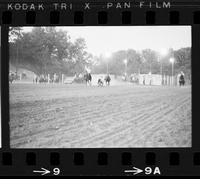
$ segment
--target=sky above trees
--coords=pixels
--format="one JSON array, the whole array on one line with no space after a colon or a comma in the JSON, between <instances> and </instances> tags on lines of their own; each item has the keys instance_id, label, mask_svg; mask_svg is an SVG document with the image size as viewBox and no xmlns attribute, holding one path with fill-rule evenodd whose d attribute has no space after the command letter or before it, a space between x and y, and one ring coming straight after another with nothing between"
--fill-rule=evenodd
<instances>
[{"instance_id":1,"label":"sky above trees","mask_svg":"<svg viewBox=\"0 0 200 179\"><path fill-rule=\"evenodd\" d=\"M172 48L175 50L186 47L191 47L191 27L189 26L129 26L88 26L84 27L80 26L76 27L68 26L70 27L56 27L56 29L67 31L70 35L72 41L80 37L85 39L88 52L93 54L94 56L98 56L104 54L108 52L112 53L121 50L126 50L130 49L141 50L151 48L152 50L159 51L164 48L168 49ZM32 30L32 27L24 27L23 30L28 32Z\"/></svg>"}]
</instances>

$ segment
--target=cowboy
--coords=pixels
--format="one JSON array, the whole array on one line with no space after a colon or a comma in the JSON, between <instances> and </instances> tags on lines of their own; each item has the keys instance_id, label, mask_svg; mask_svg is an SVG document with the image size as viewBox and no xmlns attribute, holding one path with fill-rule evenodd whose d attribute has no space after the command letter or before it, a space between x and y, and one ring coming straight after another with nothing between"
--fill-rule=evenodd
<instances>
[{"instance_id":1,"label":"cowboy","mask_svg":"<svg viewBox=\"0 0 200 179\"><path fill-rule=\"evenodd\" d=\"M181 70L179 78L179 84L180 86L184 86L185 82L185 76L183 72Z\"/></svg>"},{"instance_id":2,"label":"cowboy","mask_svg":"<svg viewBox=\"0 0 200 179\"><path fill-rule=\"evenodd\" d=\"M106 75L104 79L106 83L109 87L111 79L108 73L107 76Z\"/></svg>"},{"instance_id":3,"label":"cowboy","mask_svg":"<svg viewBox=\"0 0 200 179\"><path fill-rule=\"evenodd\" d=\"M98 80L98 86L103 86L103 81L100 77Z\"/></svg>"}]
</instances>

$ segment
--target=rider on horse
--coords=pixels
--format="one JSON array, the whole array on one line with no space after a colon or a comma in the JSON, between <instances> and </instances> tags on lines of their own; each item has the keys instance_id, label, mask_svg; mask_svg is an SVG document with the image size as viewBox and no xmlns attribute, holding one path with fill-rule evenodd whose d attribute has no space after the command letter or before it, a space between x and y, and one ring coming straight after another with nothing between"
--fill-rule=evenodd
<instances>
[{"instance_id":1,"label":"rider on horse","mask_svg":"<svg viewBox=\"0 0 200 179\"><path fill-rule=\"evenodd\" d=\"M87 84L91 85L92 77L90 73L89 72L85 72L87 73L84 75L85 82L86 80L86 86Z\"/></svg>"},{"instance_id":2,"label":"rider on horse","mask_svg":"<svg viewBox=\"0 0 200 179\"><path fill-rule=\"evenodd\" d=\"M182 70L179 77L179 84L180 86L184 86L185 82L184 72L183 74Z\"/></svg>"},{"instance_id":3,"label":"rider on horse","mask_svg":"<svg viewBox=\"0 0 200 179\"><path fill-rule=\"evenodd\" d=\"M106 85L108 85L109 87L111 79L109 75L110 74L107 74L104 79L106 83Z\"/></svg>"}]
</instances>

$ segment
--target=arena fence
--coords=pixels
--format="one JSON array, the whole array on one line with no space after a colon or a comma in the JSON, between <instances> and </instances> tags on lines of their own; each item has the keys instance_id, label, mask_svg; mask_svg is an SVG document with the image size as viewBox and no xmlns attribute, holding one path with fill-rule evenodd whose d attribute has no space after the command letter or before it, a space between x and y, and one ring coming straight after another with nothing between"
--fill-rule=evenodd
<instances>
[{"instance_id":1,"label":"arena fence","mask_svg":"<svg viewBox=\"0 0 200 179\"><path fill-rule=\"evenodd\" d=\"M173 77L168 75L150 74L139 74L135 75L136 81L131 80L131 76L127 77L126 80L122 77L124 76L118 76L110 74L111 80L111 85L115 85L113 86L125 84L125 82L130 82L141 85L156 85L175 86L179 85L179 76L177 75L173 76ZM71 74L71 76L63 74L57 75L53 75L47 74L46 77L46 83L56 83L65 84L80 83L84 83L84 79L83 75L73 76ZM20 77L16 79L16 82L27 82L31 83L34 82L35 75L34 74L21 74L20 72L19 76ZM92 74L92 81L91 85L94 86L96 86L98 81L98 79L102 79L104 81L106 74ZM189 79L185 79L186 83L186 85L190 85L191 83Z\"/></svg>"}]
</instances>

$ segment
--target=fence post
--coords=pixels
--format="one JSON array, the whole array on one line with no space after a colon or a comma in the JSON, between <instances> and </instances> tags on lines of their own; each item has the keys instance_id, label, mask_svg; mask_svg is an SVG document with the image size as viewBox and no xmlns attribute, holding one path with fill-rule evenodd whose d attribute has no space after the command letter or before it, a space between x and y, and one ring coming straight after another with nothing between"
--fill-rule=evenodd
<instances>
[{"instance_id":1,"label":"fence post","mask_svg":"<svg viewBox=\"0 0 200 179\"><path fill-rule=\"evenodd\" d=\"M164 73L164 79L163 82L164 80L163 84L166 85L166 75Z\"/></svg>"},{"instance_id":2,"label":"fence post","mask_svg":"<svg viewBox=\"0 0 200 179\"><path fill-rule=\"evenodd\" d=\"M173 86L173 76L171 76L171 86Z\"/></svg>"},{"instance_id":3,"label":"fence post","mask_svg":"<svg viewBox=\"0 0 200 179\"><path fill-rule=\"evenodd\" d=\"M62 84L64 84L64 74L62 74Z\"/></svg>"},{"instance_id":4,"label":"fence post","mask_svg":"<svg viewBox=\"0 0 200 179\"><path fill-rule=\"evenodd\" d=\"M48 85L50 82L50 75L49 73L47 79L48 77Z\"/></svg>"},{"instance_id":5,"label":"fence post","mask_svg":"<svg viewBox=\"0 0 200 179\"><path fill-rule=\"evenodd\" d=\"M179 78L178 74L176 78L177 83L177 87L179 84Z\"/></svg>"},{"instance_id":6,"label":"fence post","mask_svg":"<svg viewBox=\"0 0 200 179\"><path fill-rule=\"evenodd\" d=\"M168 84L170 87L171 83L170 78L172 77L168 76Z\"/></svg>"},{"instance_id":7,"label":"fence post","mask_svg":"<svg viewBox=\"0 0 200 179\"><path fill-rule=\"evenodd\" d=\"M20 73L20 82L22 79L22 73Z\"/></svg>"}]
</instances>

